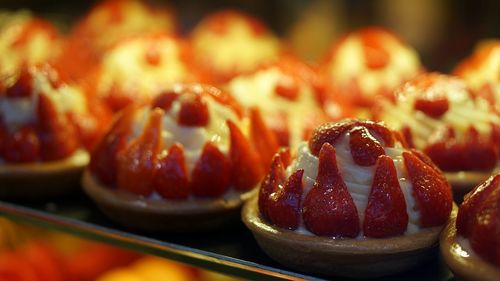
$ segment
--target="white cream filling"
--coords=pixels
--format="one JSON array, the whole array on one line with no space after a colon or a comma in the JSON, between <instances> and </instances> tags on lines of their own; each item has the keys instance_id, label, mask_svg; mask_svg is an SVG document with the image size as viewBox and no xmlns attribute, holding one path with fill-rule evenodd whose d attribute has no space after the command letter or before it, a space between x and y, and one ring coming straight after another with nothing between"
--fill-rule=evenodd
<instances>
[{"instance_id":1,"label":"white cream filling","mask_svg":"<svg viewBox=\"0 0 500 281\"><path fill-rule=\"evenodd\" d=\"M162 120L162 134L163 147L162 152L165 156L169 149L174 143L178 143L182 144L188 173L190 175L203 151L204 145L208 142L214 143L224 155L228 156L230 148L230 133L226 120L230 120L239 126L245 135L248 131L248 123L239 119L231 109L226 106L222 105L210 98L202 98L207 104L209 116L209 121L206 127L190 127L177 124L177 120L181 104L179 100L174 101L170 110L164 116ZM137 112L132 134L128 140L135 138L141 134L146 125L150 110L148 107Z\"/></svg>"},{"instance_id":2,"label":"white cream filling","mask_svg":"<svg viewBox=\"0 0 500 281\"><path fill-rule=\"evenodd\" d=\"M445 94L449 102L449 110L442 116L437 119L430 117L423 113L414 109L415 98L421 94L419 89L412 87L406 88L406 95L399 98L396 105L386 101L383 103L384 109L381 118L387 125L397 130L407 126L411 129L414 144L417 149L424 149L432 138L437 137L436 134L445 130L447 126L451 126L454 130L458 140L464 138L470 126L473 126L482 136L487 137L490 135L492 128L491 124L500 124L500 116L494 113L491 107L485 100L479 99L475 100L471 99L463 83L459 80L447 81L437 81L429 91Z\"/></svg>"},{"instance_id":3,"label":"white cream filling","mask_svg":"<svg viewBox=\"0 0 500 281\"><path fill-rule=\"evenodd\" d=\"M35 70L31 70L33 77L32 84L33 88L30 96L17 98L0 97L0 111L9 131L12 132L21 127L35 121L37 117L36 113L39 95L45 95L52 101L58 113L63 114L68 112L72 112L76 114L84 114L87 110L87 101L80 88L72 85L62 84L59 88L55 89L50 82L48 75L56 75L53 73L45 73Z\"/></svg>"},{"instance_id":4,"label":"white cream filling","mask_svg":"<svg viewBox=\"0 0 500 281\"><path fill-rule=\"evenodd\" d=\"M290 134L289 140L292 151L297 148L299 144L303 139L305 127L307 122L303 122L305 117L315 114L321 110L314 97L313 89L305 83L300 83L297 99L293 101L277 95L275 91L277 85L283 80L292 79L283 73L276 67L260 71L252 75L240 76L230 81L225 87L238 102L248 108L254 107L258 107L262 115L268 124L272 124L275 120L280 120L279 115L284 113L288 117L287 124Z\"/></svg>"},{"instance_id":5,"label":"white cream filling","mask_svg":"<svg viewBox=\"0 0 500 281\"><path fill-rule=\"evenodd\" d=\"M363 239L362 228L366 208L375 170L375 165L366 167L360 166L354 163L349 147L348 134L335 144L337 163L341 175L344 181L357 209L360 222L361 232L357 239ZM386 154L393 159L396 169L401 189L405 199L407 211L409 219L405 234L413 234L420 230L419 222L420 216L413 194L412 184L408 179L402 156L403 150L398 142L395 148L385 148ZM303 182L303 192L302 203L306 196L314 185L318 171L319 158L311 154L307 142L303 142L299 147L297 157L290 165L287 169L287 176L289 176L295 171L299 169L304 169ZM296 231L303 234L314 235L305 228L301 217L301 222L299 227Z\"/></svg>"},{"instance_id":6,"label":"white cream filling","mask_svg":"<svg viewBox=\"0 0 500 281\"><path fill-rule=\"evenodd\" d=\"M270 34L265 34L256 36L247 22L242 19L235 18L227 27L227 31L223 35L207 30L201 29L195 30L193 38L193 45L195 52L199 56L201 60L213 63L214 67L221 72L240 71L246 71L254 69L259 65L265 62L273 60L278 56L279 48L279 41Z\"/></svg>"},{"instance_id":7,"label":"white cream filling","mask_svg":"<svg viewBox=\"0 0 500 281\"><path fill-rule=\"evenodd\" d=\"M154 39L141 38L123 43L114 49L107 53L103 60L101 76L99 81L98 90L99 95L104 96L108 94L111 87L116 86L124 91L148 97L152 97L177 82L185 81L190 71L181 59L180 47L176 41L167 37L166 38ZM152 65L146 59L146 54L150 48L154 48L159 58L159 64Z\"/></svg>"},{"instance_id":8,"label":"white cream filling","mask_svg":"<svg viewBox=\"0 0 500 281\"><path fill-rule=\"evenodd\" d=\"M477 90L481 89L483 85L488 84L492 86L493 93L495 94L497 107L500 102L500 80L497 73L500 73L500 47L495 47L491 52L487 58L482 61L476 68L468 68L464 70L462 77L472 88Z\"/></svg>"},{"instance_id":9,"label":"white cream filling","mask_svg":"<svg viewBox=\"0 0 500 281\"><path fill-rule=\"evenodd\" d=\"M389 54L389 62L384 68L378 69L371 69L366 66L364 57L363 45L360 37L356 35L350 35L342 44L339 48L334 60L329 67L329 76L341 85L349 83L354 78L358 79L360 90L368 96L375 94L383 88L393 89L400 85L403 81L412 77L417 74L420 68L420 64L418 56L414 50L403 45L391 37L387 36L383 39L385 41L386 49Z\"/></svg>"}]
</instances>

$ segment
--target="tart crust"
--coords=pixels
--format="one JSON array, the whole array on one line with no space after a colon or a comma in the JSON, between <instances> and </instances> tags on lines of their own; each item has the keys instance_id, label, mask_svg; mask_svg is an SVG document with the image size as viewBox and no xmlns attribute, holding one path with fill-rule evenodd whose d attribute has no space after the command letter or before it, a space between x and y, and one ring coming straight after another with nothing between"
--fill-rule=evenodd
<instances>
[{"instance_id":1,"label":"tart crust","mask_svg":"<svg viewBox=\"0 0 500 281\"><path fill-rule=\"evenodd\" d=\"M86 151L80 150L70 157L59 161L16 164L0 164L0 197L10 199L37 199L54 197L77 189L79 185L79 181L83 170L89 161L89 156Z\"/></svg>"},{"instance_id":2,"label":"tart crust","mask_svg":"<svg viewBox=\"0 0 500 281\"><path fill-rule=\"evenodd\" d=\"M175 233L200 231L218 228L231 222L237 221L243 202L255 193L255 188L249 191L232 197L180 200L149 199L125 192L110 188L98 182L87 168L84 172L82 180L82 185L84 190L96 203L101 210L105 214L112 220L122 225L135 229L146 231L155 231Z\"/></svg>"},{"instance_id":3,"label":"tart crust","mask_svg":"<svg viewBox=\"0 0 500 281\"><path fill-rule=\"evenodd\" d=\"M373 278L402 272L425 262L437 254L438 237L442 227L436 227L424 229L416 234L382 239L337 239L299 234L289 230L279 228L268 224L261 218L257 203L258 199L256 195L243 206L242 220L251 231L262 249L272 258L286 266L304 272L329 276L334 275L355 278Z\"/></svg>"},{"instance_id":4,"label":"tart crust","mask_svg":"<svg viewBox=\"0 0 500 281\"><path fill-rule=\"evenodd\" d=\"M452 187L455 201L459 203L463 201L463 197L469 192L476 186L481 183L485 181L493 174L500 172L500 167L496 167L493 171L485 171L487 172L479 171L470 171L448 172L444 173L446 178Z\"/></svg>"},{"instance_id":5,"label":"tart crust","mask_svg":"<svg viewBox=\"0 0 500 281\"><path fill-rule=\"evenodd\" d=\"M457 214L457 210L453 210L451 218L444 229L440 237L440 249L444 260L456 277L457 277L461 280L493 281L500 280L500 268L497 268L485 261L475 254L468 253L466 249L462 248L457 239L456 218Z\"/></svg>"}]
</instances>

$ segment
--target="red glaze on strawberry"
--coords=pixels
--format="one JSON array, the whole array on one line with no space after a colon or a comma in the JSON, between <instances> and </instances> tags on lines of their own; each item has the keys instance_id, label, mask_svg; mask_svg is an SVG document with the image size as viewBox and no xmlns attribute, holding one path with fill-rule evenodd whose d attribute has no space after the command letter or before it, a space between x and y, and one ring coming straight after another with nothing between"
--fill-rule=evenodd
<instances>
[{"instance_id":1,"label":"red glaze on strawberry","mask_svg":"<svg viewBox=\"0 0 500 281\"><path fill-rule=\"evenodd\" d=\"M400 187L396 169L392 160L389 156L381 155L377 160L373 182L365 211L365 216L363 224L363 232L366 237L380 238L401 235L406 231L408 223L408 215L406 211L406 204L405 199Z\"/></svg>"},{"instance_id":2,"label":"red glaze on strawberry","mask_svg":"<svg viewBox=\"0 0 500 281\"><path fill-rule=\"evenodd\" d=\"M449 102L447 97L435 97L432 99L425 97L419 97L415 99L414 107L416 111L420 111L432 118L438 118L445 114L449 108Z\"/></svg>"},{"instance_id":3,"label":"red glaze on strawberry","mask_svg":"<svg viewBox=\"0 0 500 281\"><path fill-rule=\"evenodd\" d=\"M117 185L118 189L137 194L147 196L154 192L153 179L155 175L157 162L158 162L157 156L162 146L161 129L161 123L164 112L160 109L155 109L149 115L149 119L141 135L136 139L131 141L117 156Z\"/></svg>"},{"instance_id":4,"label":"red glaze on strawberry","mask_svg":"<svg viewBox=\"0 0 500 281\"><path fill-rule=\"evenodd\" d=\"M473 226L475 222L476 215L481 207L483 203L490 195L495 189L499 189L500 185L500 174L491 177L486 181L476 187L464 197L464 200L460 207L458 211L456 223L457 232L461 235L465 237L469 237L472 231Z\"/></svg>"},{"instance_id":5,"label":"red glaze on strawberry","mask_svg":"<svg viewBox=\"0 0 500 281\"><path fill-rule=\"evenodd\" d=\"M283 147L285 148L280 148L280 150L278 152L279 155L285 168L289 166L291 164L292 160L292 156L289 147Z\"/></svg>"},{"instance_id":6,"label":"red glaze on strawberry","mask_svg":"<svg viewBox=\"0 0 500 281\"><path fill-rule=\"evenodd\" d=\"M168 92L166 92L158 95L153 101L152 104L152 108L156 108L157 107L162 109L166 112L170 111L172 105L174 101L178 98L178 94L172 91Z\"/></svg>"},{"instance_id":7,"label":"red glaze on strawberry","mask_svg":"<svg viewBox=\"0 0 500 281\"><path fill-rule=\"evenodd\" d=\"M37 112L37 130L40 143L41 161L50 161L62 159L67 157L74 153L79 148L79 143L77 140L77 133L74 127L65 116L58 113L53 103L48 96L41 94L38 97Z\"/></svg>"},{"instance_id":8,"label":"red glaze on strawberry","mask_svg":"<svg viewBox=\"0 0 500 281\"><path fill-rule=\"evenodd\" d=\"M260 153L262 164L265 168L269 167L271 162L274 155L279 149L278 143L276 137L268 128L265 124L258 109L253 107L250 111L250 137L253 141L254 148Z\"/></svg>"},{"instance_id":9,"label":"red glaze on strawberry","mask_svg":"<svg viewBox=\"0 0 500 281\"><path fill-rule=\"evenodd\" d=\"M271 194L277 190L279 185L283 185L286 180L286 173L281 158L279 154L275 154L273 158L269 173L266 176L262 182L261 186L259 190L259 201L258 199L259 209L261 214L265 219L270 220L269 208Z\"/></svg>"},{"instance_id":10,"label":"red glaze on strawberry","mask_svg":"<svg viewBox=\"0 0 500 281\"><path fill-rule=\"evenodd\" d=\"M403 128L402 126L401 132L409 148L414 148L415 146L413 140L412 132L411 131L410 127L406 126L404 126Z\"/></svg>"},{"instance_id":11,"label":"red glaze on strawberry","mask_svg":"<svg viewBox=\"0 0 500 281\"><path fill-rule=\"evenodd\" d=\"M234 123L229 120L227 122L230 132L230 149L229 153L232 167L232 181L235 188L241 191L249 190L255 187L261 179L263 174L263 168L261 164L259 156L240 130Z\"/></svg>"},{"instance_id":12,"label":"red glaze on strawberry","mask_svg":"<svg viewBox=\"0 0 500 281\"><path fill-rule=\"evenodd\" d=\"M484 200L478 209L473 221L470 236L470 244L473 250L486 260L496 266L500 266L500 186L497 180L497 184L492 192Z\"/></svg>"},{"instance_id":13,"label":"red glaze on strawberry","mask_svg":"<svg viewBox=\"0 0 500 281\"><path fill-rule=\"evenodd\" d=\"M189 190L188 173L186 167L183 146L175 142L170 148L168 152L168 155L163 158L158 160L158 167L155 175L153 184L156 188L156 190L163 198L170 199L186 199L189 194Z\"/></svg>"},{"instance_id":14,"label":"red glaze on strawberry","mask_svg":"<svg viewBox=\"0 0 500 281\"><path fill-rule=\"evenodd\" d=\"M290 176L284 185L280 184L274 186L275 190L270 195L268 199L268 216L271 223L279 227L286 228L292 230L294 230L298 228L300 221L300 214L301 216L300 208L302 197L303 188L302 179L304 171L305 170L299 169Z\"/></svg>"},{"instance_id":15,"label":"red glaze on strawberry","mask_svg":"<svg viewBox=\"0 0 500 281\"><path fill-rule=\"evenodd\" d=\"M420 151L415 149L411 149L411 152L416 156L423 162L430 167L434 169L434 170L438 175L441 180L446 182L447 180L444 175L440 168L435 164L429 156L424 153Z\"/></svg>"},{"instance_id":16,"label":"red glaze on strawberry","mask_svg":"<svg viewBox=\"0 0 500 281\"><path fill-rule=\"evenodd\" d=\"M179 125L191 127L199 127L206 126L209 121L209 117L208 108L206 102L202 99L200 95L196 94L191 94L189 95L184 95L181 100L181 106L178 117L178 121Z\"/></svg>"},{"instance_id":17,"label":"red glaze on strawberry","mask_svg":"<svg viewBox=\"0 0 500 281\"><path fill-rule=\"evenodd\" d=\"M390 58L390 53L385 49L386 44L382 35L387 32L383 30L378 28L366 28L360 32L360 38L362 42L363 46L364 56L365 62L367 67L373 69L378 69L386 67L389 62Z\"/></svg>"},{"instance_id":18,"label":"red glaze on strawberry","mask_svg":"<svg viewBox=\"0 0 500 281\"><path fill-rule=\"evenodd\" d=\"M373 137L380 141L383 141L385 146L393 147L394 143L394 136L392 132L384 126L375 122L364 120L362 121L350 119L346 119L342 121L333 123L333 122L323 124L315 129L309 142L309 149L313 155L317 156L324 143L328 143L332 145L335 145L338 139L350 129L356 126L366 127L370 132Z\"/></svg>"},{"instance_id":19,"label":"red glaze on strawberry","mask_svg":"<svg viewBox=\"0 0 500 281\"><path fill-rule=\"evenodd\" d=\"M40 143L37 135L35 129L31 126L25 126L7 137L4 141L4 151L3 156L6 162L13 163L25 163L38 161L40 157Z\"/></svg>"},{"instance_id":20,"label":"red glaze on strawberry","mask_svg":"<svg viewBox=\"0 0 500 281\"><path fill-rule=\"evenodd\" d=\"M413 187L413 194L420 212L420 221L421 227L426 227L439 226L446 222L450 214L452 206L452 194L450 186L447 182L442 180L438 173L431 167L427 165L414 154L410 152L403 152L403 156L408 175Z\"/></svg>"},{"instance_id":21,"label":"red glaze on strawberry","mask_svg":"<svg viewBox=\"0 0 500 281\"><path fill-rule=\"evenodd\" d=\"M374 165L377 160L380 156L385 154L384 148L381 145L369 132L365 127L358 126L350 130L349 135L349 144L351 152L352 157L355 163L361 166L369 166Z\"/></svg>"},{"instance_id":22,"label":"red glaze on strawberry","mask_svg":"<svg viewBox=\"0 0 500 281\"><path fill-rule=\"evenodd\" d=\"M194 168L191 174L191 178L190 189L195 196L206 197L214 197L222 195L228 190L231 183L231 164L229 159L218 149L216 145L208 141L204 146L203 151Z\"/></svg>"},{"instance_id":23,"label":"red glaze on strawberry","mask_svg":"<svg viewBox=\"0 0 500 281\"><path fill-rule=\"evenodd\" d=\"M360 223L356 207L352 198L338 169L335 151L332 145L328 143L324 143L319 154L319 160L318 173L315 184L305 198L303 206L303 217L306 228L315 234L321 236L344 237L349 237L354 238L359 234L360 228Z\"/></svg>"},{"instance_id":24,"label":"red glaze on strawberry","mask_svg":"<svg viewBox=\"0 0 500 281\"><path fill-rule=\"evenodd\" d=\"M127 142L127 138L130 134L132 130L132 124L137 108L133 106L131 106L122 111L119 118L117 118L111 128L96 145L93 152L92 152L90 164L90 169L102 183L109 186L113 186L116 184L117 154L119 154L125 146Z\"/></svg>"}]
</instances>

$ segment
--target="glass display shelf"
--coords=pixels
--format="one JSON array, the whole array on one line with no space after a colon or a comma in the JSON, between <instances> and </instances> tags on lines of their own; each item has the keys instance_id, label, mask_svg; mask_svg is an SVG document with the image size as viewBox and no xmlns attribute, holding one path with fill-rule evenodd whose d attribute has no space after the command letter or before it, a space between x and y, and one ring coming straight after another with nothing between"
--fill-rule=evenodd
<instances>
[{"instance_id":1,"label":"glass display shelf","mask_svg":"<svg viewBox=\"0 0 500 281\"><path fill-rule=\"evenodd\" d=\"M259 247L251 234L241 222L236 221L231 225L219 230L189 234L168 234L148 233L133 231L117 225L106 218L84 194L77 194L73 196L44 202L0 201L0 215L18 221L32 224L104 242L136 251L159 256L203 268L252 280L326 280L321 276L314 276L293 271L271 260ZM415 280L448 281L453 280L452 274L437 256L436 259L409 272L376 280ZM342 278L327 278L331 280L347 280Z\"/></svg>"}]
</instances>

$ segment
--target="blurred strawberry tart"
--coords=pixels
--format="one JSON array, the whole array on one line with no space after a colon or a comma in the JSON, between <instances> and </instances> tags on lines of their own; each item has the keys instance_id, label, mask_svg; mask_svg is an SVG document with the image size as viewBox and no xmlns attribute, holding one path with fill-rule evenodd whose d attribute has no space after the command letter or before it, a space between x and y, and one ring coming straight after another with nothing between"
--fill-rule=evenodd
<instances>
[{"instance_id":1,"label":"blurred strawberry tart","mask_svg":"<svg viewBox=\"0 0 500 281\"><path fill-rule=\"evenodd\" d=\"M262 159L257 152L265 150L263 137L255 141L257 137L267 134L260 126L248 118L243 116L241 108L225 93L214 87L200 84L178 84L154 99L151 104L140 106L134 105L123 110L110 129L92 153L90 165L86 171L82 182L85 190L111 219L134 228L163 231L188 231L199 229L216 227L226 222L228 218L235 215L242 203L252 192L263 176Z\"/></svg>"},{"instance_id":2,"label":"blurred strawberry tart","mask_svg":"<svg viewBox=\"0 0 500 281\"><path fill-rule=\"evenodd\" d=\"M452 208L452 195L450 187L443 175L423 153L407 149L401 136L378 122L349 119L335 123L326 123L315 130L308 142L302 144L294 157L284 153L275 156L270 170L261 185L258 195L248 201L243 210L242 219L253 233L258 243L269 256L281 263L297 270L323 275L372 278L404 271L424 262L433 254L441 229L448 219Z\"/></svg>"},{"instance_id":3,"label":"blurred strawberry tart","mask_svg":"<svg viewBox=\"0 0 500 281\"><path fill-rule=\"evenodd\" d=\"M277 59L282 51L281 43L277 37L261 22L255 18L238 11L232 10L224 10L206 16L194 29L190 36L194 52L196 62L204 72L204 79L208 82L215 84L223 83L240 74L256 70L259 66Z\"/></svg>"},{"instance_id":4,"label":"blurred strawberry tart","mask_svg":"<svg viewBox=\"0 0 500 281\"><path fill-rule=\"evenodd\" d=\"M493 40L489 41L480 42L472 55L461 62L458 65L454 70L454 74L462 78L474 92L476 94L486 99L495 107L496 111L500 113L500 75L497 73L500 73L500 40Z\"/></svg>"},{"instance_id":5,"label":"blurred strawberry tart","mask_svg":"<svg viewBox=\"0 0 500 281\"><path fill-rule=\"evenodd\" d=\"M417 53L397 36L390 31L379 27L366 27L350 33L333 43L322 64L321 70L328 94L334 98L342 96L356 106L367 109L374 105L375 101L381 98L391 98L393 90L405 81L413 77L423 70Z\"/></svg>"},{"instance_id":6,"label":"blurred strawberry tart","mask_svg":"<svg viewBox=\"0 0 500 281\"><path fill-rule=\"evenodd\" d=\"M35 67L24 68L18 73L3 77L0 83L0 176L2 184L0 190L1 196L24 197L44 196L59 192L72 187L76 187L83 167L88 164L89 158L86 150L91 149L106 127L107 122L111 118L108 112L102 109L99 103L86 94L81 87L62 81L55 70L46 64Z\"/></svg>"},{"instance_id":7,"label":"blurred strawberry tart","mask_svg":"<svg viewBox=\"0 0 500 281\"><path fill-rule=\"evenodd\" d=\"M500 279L500 173L492 176L483 183L478 186L466 196L458 211L453 213L453 220L450 221L441 235L441 252L445 261L453 272L461 280L472 280L491 281Z\"/></svg>"},{"instance_id":8,"label":"blurred strawberry tart","mask_svg":"<svg viewBox=\"0 0 500 281\"><path fill-rule=\"evenodd\" d=\"M98 63L102 55L110 48L120 41L131 36L136 36L142 34L161 32L167 32L172 33L176 32L176 20L173 11L165 6L157 6L151 5L142 0L108 0L100 2L90 9L85 16L78 21L72 28L60 60L64 68L67 75L72 78L78 79L84 76L84 74Z\"/></svg>"},{"instance_id":9,"label":"blurred strawberry tart","mask_svg":"<svg viewBox=\"0 0 500 281\"><path fill-rule=\"evenodd\" d=\"M103 100L113 111L117 111L132 103L138 103L149 102L154 97L177 82L192 82L196 80L196 76L190 61L191 56L189 49L184 41L176 37L162 33L156 33L147 35L133 37L121 42L111 49L103 56L100 64L86 79L94 95Z\"/></svg>"},{"instance_id":10,"label":"blurred strawberry tart","mask_svg":"<svg viewBox=\"0 0 500 281\"><path fill-rule=\"evenodd\" d=\"M395 129L401 130L410 146L420 150L427 154L439 168L446 172L448 178L458 193L469 191L472 187L488 178L494 170L499 168L500 150L500 116L487 101L472 94L462 79L436 73L429 73L418 76L396 90L394 103L387 101L383 103L379 118Z\"/></svg>"}]
</instances>

